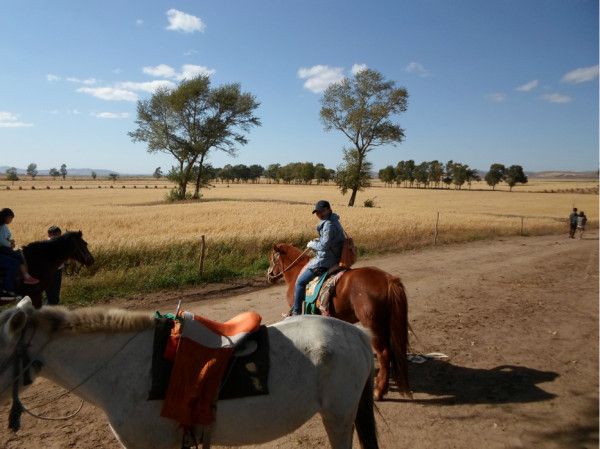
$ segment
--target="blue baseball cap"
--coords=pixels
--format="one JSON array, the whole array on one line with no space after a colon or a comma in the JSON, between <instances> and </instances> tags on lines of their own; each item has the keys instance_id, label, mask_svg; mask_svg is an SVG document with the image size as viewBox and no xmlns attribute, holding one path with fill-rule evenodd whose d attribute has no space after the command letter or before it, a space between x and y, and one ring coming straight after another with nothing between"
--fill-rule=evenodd
<instances>
[{"instance_id":1,"label":"blue baseball cap","mask_svg":"<svg viewBox=\"0 0 600 449\"><path fill-rule=\"evenodd\" d=\"M324 200L321 200L317 202L313 211L313 214L319 211L323 211L329 209L331 209L330 203L328 201Z\"/></svg>"}]
</instances>

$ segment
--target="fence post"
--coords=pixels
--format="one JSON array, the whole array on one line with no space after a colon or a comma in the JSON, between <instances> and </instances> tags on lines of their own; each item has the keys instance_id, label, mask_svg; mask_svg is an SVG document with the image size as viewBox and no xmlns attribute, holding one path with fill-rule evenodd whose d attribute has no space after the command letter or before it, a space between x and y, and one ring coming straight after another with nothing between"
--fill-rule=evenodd
<instances>
[{"instance_id":1,"label":"fence post","mask_svg":"<svg viewBox=\"0 0 600 449\"><path fill-rule=\"evenodd\" d=\"M436 245L437 243L438 231L439 217L440 215L439 210L437 213L435 227L434 236L434 240L433 244Z\"/></svg>"},{"instance_id":2,"label":"fence post","mask_svg":"<svg viewBox=\"0 0 600 449\"><path fill-rule=\"evenodd\" d=\"M521 216L521 221L520 236L523 236L524 234L524 218L525 217Z\"/></svg>"},{"instance_id":3,"label":"fence post","mask_svg":"<svg viewBox=\"0 0 600 449\"><path fill-rule=\"evenodd\" d=\"M204 267L204 263L206 248L205 239L205 235L201 235L201 254L200 258L199 273L201 277L203 274Z\"/></svg>"}]
</instances>

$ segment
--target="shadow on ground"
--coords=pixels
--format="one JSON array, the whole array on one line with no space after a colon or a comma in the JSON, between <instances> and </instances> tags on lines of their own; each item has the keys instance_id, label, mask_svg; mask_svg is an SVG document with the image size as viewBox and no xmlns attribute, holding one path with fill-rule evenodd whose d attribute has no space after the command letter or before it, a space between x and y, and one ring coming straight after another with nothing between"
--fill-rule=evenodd
<instances>
[{"instance_id":1,"label":"shadow on ground","mask_svg":"<svg viewBox=\"0 0 600 449\"><path fill-rule=\"evenodd\" d=\"M409 364L410 389L415 393L425 393L435 397L424 399L415 399L410 402L435 405L481 404L521 403L544 401L551 399L556 396L541 389L538 384L555 380L558 376L556 372L542 371L521 366L505 365L489 369L468 368L437 360L430 360L422 364ZM391 390L395 391L395 385L391 384Z\"/></svg>"}]
</instances>

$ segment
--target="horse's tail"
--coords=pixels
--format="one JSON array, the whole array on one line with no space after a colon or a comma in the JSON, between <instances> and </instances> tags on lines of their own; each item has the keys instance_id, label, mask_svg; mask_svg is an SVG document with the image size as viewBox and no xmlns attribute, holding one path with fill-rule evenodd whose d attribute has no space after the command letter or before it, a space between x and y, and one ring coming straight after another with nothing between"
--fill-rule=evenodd
<instances>
[{"instance_id":1,"label":"horse's tail","mask_svg":"<svg viewBox=\"0 0 600 449\"><path fill-rule=\"evenodd\" d=\"M366 382L361 396L357 413L355 420L355 426L360 444L362 449L379 449L378 443L376 423L374 414L373 381L370 375Z\"/></svg>"},{"instance_id":2,"label":"horse's tail","mask_svg":"<svg viewBox=\"0 0 600 449\"><path fill-rule=\"evenodd\" d=\"M404 287L402 283L398 277L394 277L388 281L388 302L391 314L390 319L390 327L389 331L391 348L391 359L392 371L396 381L400 393L406 396L411 396L409 387L408 372L407 350L408 346L408 308L407 299Z\"/></svg>"}]
</instances>

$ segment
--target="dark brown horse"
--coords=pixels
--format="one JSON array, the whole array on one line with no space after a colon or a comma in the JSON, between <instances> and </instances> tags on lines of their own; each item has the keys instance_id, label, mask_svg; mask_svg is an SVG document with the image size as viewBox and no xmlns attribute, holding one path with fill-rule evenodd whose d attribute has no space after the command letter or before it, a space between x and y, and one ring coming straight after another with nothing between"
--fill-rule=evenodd
<instances>
[{"instance_id":1,"label":"dark brown horse","mask_svg":"<svg viewBox=\"0 0 600 449\"><path fill-rule=\"evenodd\" d=\"M335 287L335 296L332 303L332 316L350 323L358 322L371 331L373 347L376 353L380 368L375 381L374 395L376 400L381 400L389 388L390 366L400 392L410 397L407 367L408 321L407 312L407 300L404 288L399 278L374 267L363 267L349 270L341 277ZM309 261L309 257L296 247L288 244L277 244L273 248L270 258L270 266L268 272L268 280L273 283L282 277L288 286L287 295L288 304L292 307L295 282L302 269Z\"/></svg>"},{"instance_id":2,"label":"dark brown horse","mask_svg":"<svg viewBox=\"0 0 600 449\"><path fill-rule=\"evenodd\" d=\"M28 285L21 283L17 288L17 292L21 295L29 295L35 308L40 308L42 305L42 300L43 292L54 278L59 267L69 260L74 260L86 266L91 266L94 262L94 258L88 249L88 244L82 237L82 231L76 232L66 232L62 236L49 240L34 242L24 246L23 251L24 256L27 262L30 274L40 280L39 284L33 285Z\"/></svg>"}]
</instances>

